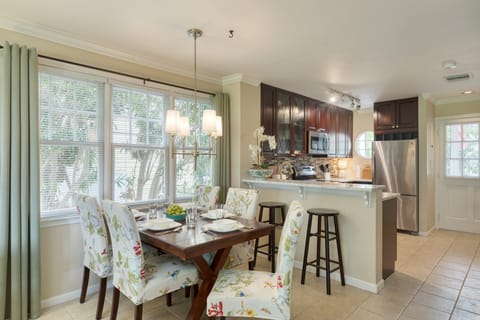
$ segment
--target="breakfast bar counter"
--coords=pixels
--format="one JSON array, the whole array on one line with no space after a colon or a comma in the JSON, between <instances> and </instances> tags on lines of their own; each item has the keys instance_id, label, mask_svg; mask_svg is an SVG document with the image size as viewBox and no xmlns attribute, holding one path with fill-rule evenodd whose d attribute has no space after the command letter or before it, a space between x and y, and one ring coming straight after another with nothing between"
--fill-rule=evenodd
<instances>
[{"instance_id":1,"label":"breakfast bar counter","mask_svg":"<svg viewBox=\"0 0 480 320\"><path fill-rule=\"evenodd\" d=\"M346 183L327 181L305 180L285 180L267 179L263 180L249 179L243 179L243 183L250 187L260 191L260 201L279 201L289 203L293 200L299 200L306 210L315 207L336 209L340 212L339 221L346 284L376 293L383 289L382 266L382 186L377 185ZM301 270L305 243L305 228L303 228L298 244L295 260L295 266ZM315 248L315 243L310 243L310 260L314 258ZM332 279L339 279L338 273L332 274ZM336 252L333 242L331 252ZM307 270L314 272L313 268Z\"/></svg>"}]
</instances>

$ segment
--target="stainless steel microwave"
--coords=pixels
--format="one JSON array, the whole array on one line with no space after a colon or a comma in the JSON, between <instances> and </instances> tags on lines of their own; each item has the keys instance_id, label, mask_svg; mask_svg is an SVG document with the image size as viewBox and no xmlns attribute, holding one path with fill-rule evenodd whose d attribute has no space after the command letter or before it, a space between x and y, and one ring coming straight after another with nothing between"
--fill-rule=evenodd
<instances>
[{"instance_id":1,"label":"stainless steel microwave","mask_svg":"<svg viewBox=\"0 0 480 320\"><path fill-rule=\"evenodd\" d=\"M323 129L315 131L308 131L308 154L311 155L323 156L327 156L328 154L330 143L328 133Z\"/></svg>"}]
</instances>

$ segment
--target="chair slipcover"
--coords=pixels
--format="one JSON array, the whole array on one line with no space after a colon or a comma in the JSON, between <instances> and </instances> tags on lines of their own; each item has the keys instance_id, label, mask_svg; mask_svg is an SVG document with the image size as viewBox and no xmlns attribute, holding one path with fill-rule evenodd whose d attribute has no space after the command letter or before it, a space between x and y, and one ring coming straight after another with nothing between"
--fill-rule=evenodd
<instances>
[{"instance_id":1,"label":"chair slipcover","mask_svg":"<svg viewBox=\"0 0 480 320\"><path fill-rule=\"evenodd\" d=\"M101 278L109 277L112 273L112 250L108 233L105 223L102 210L101 210L95 197L79 194L73 194L73 200L75 205L80 216L80 222L83 238L84 258L82 263Z\"/></svg>"},{"instance_id":2,"label":"chair slipcover","mask_svg":"<svg viewBox=\"0 0 480 320\"><path fill-rule=\"evenodd\" d=\"M144 252L135 221L128 207L110 200L103 200L102 204L112 240L113 254L113 284L117 289L131 300L134 304L138 305L181 288L197 284L199 279L197 270L192 263L180 260L168 255L155 255Z\"/></svg>"},{"instance_id":3,"label":"chair slipcover","mask_svg":"<svg viewBox=\"0 0 480 320\"><path fill-rule=\"evenodd\" d=\"M258 190L253 189L233 188L229 188L226 199L225 205L229 211L240 217L248 219L255 219L256 215L256 209L258 205L259 197ZM232 268L241 264L243 264L253 260L254 256L254 240L232 246L229 256L225 264L224 268Z\"/></svg>"},{"instance_id":4,"label":"chair slipcover","mask_svg":"<svg viewBox=\"0 0 480 320\"><path fill-rule=\"evenodd\" d=\"M221 187L217 186L199 185L196 188L195 193L192 200L194 204L197 208L209 210L208 209L214 208L218 200L218 195Z\"/></svg>"},{"instance_id":5,"label":"chair slipcover","mask_svg":"<svg viewBox=\"0 0 480 320\"><path fill-rule=\"evenodd\" d=\"M207 315L211 317L229 316L254 317L269 319L290 319L290 308L292 276L296 245L305 215L305 211L297 200L291 203L283 229L279 245L277 269L275 273L240 270L222 270L219 275L213 288L207 299Z\"/></svg>"}]
</instances>

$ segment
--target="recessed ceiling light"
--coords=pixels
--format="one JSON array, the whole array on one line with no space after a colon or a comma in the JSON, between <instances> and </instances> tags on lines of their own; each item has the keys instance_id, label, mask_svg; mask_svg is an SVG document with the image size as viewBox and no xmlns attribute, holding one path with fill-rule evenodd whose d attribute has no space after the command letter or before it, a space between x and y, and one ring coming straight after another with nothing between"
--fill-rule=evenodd
<instances>
[{"instance_id":1,"label":"recessed ceiling light","mask_svg":"<svg viewBox=\"0 0 480 320\"><path fill-rule=\"evenodd\" d=\"M446 60L442 62L442 67L447 70L450 69L455 69L457 67L456 62L455 60Z\"/></svg>"},{"instance_id":2,"label":"recessed ceiling light","mask_svg":"<svg viewBox=\"0 0 480 320\"><path fill-rule=\"evenodd\" d=\"M462 94L467 95L471 94L474 92L472 90L468 90L463 92L462 93Z\"/></svg>"}]
</instances>

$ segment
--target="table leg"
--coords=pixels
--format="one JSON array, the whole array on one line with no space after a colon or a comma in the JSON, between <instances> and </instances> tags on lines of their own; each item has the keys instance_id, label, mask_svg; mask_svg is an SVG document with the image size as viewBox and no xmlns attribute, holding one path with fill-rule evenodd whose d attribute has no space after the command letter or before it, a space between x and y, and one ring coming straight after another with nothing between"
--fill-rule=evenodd
<instances>
[{"instance_id":1,"label":"table leg","mask_svg":"<svg viewBox=\"0 0 480 320\"><path fill-rule=\"evenodd\" d=\"M206 305L206 301L209 294L217 278L218 274L223 267L229 254L231 247L227 247L229 248L224 248L217 251L211 266L208 265L208 264L202 256L192 258L193 262L195 263L199 270L202 276L202 282L199 289L198 294L195 298L193 302L189 312L186 318L193 320L200 319L205 309Z\"/></svg>"}]
</instances>

